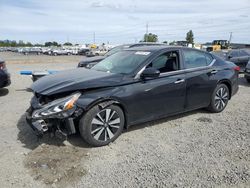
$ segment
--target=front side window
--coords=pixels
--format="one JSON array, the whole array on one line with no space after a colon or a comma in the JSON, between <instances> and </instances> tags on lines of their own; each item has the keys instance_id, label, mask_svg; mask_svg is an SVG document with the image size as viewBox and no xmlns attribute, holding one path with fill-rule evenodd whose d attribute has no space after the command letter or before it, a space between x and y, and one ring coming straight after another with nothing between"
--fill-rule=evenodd
<instances>
[{"instance_id":1,"label":"front side window","mask_svg":"<svg viewBox=\"0 0 250 188\"><path fill-rule=\"evenodd\" d=\"M160 72L161 73L169 72L178 70L179 68L179 58L178 53L174 51L175 52L168 52L161 55L160 55L150 63L147 67L147 68L152 67L158 69Z\"/></svg>"},{"instance_id":2,"label":"front side window","mask_svg":"<svg viewBox=\"0 0 250 188\"><path fill-rule=\"evenodd\" d=\"M186 69L192 68L196 68L206 66L210 64L213 60L212 56L203 52L192 50L183 50L184 60Z\"/></svg>"}]
</instances>

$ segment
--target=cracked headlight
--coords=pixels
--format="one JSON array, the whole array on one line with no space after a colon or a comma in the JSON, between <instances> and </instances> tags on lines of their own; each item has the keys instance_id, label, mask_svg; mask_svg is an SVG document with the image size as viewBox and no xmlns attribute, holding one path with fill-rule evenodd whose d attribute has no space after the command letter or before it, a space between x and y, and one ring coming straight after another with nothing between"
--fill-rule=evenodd
<instances>
[{"instance_id":1,"label":"cracked headlight","mask_svg":"<svg viewBox=\"0 0 250 188\"><path fill-rule=\"evenodd\" d=\"M41 107L43 108L34 111L32 115L33 120L34 119L53 118L64 118L69 116L73 114L76 108L75 104L78 99L81 95L81 93L76 93L67 97L58 99L47 104L43 106Z\"/></svg>"}]
</instances>

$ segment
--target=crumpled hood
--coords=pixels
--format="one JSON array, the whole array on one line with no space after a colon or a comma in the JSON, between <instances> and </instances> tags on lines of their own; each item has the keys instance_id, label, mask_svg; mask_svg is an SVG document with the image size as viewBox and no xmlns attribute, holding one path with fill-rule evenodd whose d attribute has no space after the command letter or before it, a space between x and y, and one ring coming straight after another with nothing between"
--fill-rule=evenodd
<instances>
[{"instance_id":1,"label":"crumpled hood","mask_svg":"<svg viewBox=\"0 0 250 188\"><path fill-rule=\"evenodd\" d=\"M41 78L32 84L31 89L35 92L44 95L51 95L65 92L81 90L93 88L106 87L120 85L124 76L120 74L117 74L109 73L82 68L83 69L76 69L64 71L61 71L55 74L46 76Z\"/></svg>"}]
</instances>

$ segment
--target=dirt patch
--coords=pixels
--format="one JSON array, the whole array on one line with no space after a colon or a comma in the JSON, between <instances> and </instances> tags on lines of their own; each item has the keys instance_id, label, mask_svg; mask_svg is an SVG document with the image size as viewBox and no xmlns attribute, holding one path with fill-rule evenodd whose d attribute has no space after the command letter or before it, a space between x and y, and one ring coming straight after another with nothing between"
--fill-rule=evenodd
<instances>
[{"instance_id":1,"label":"dirt patch","mask_svg":"<svg viewBox=\"0 0 250 188\"><path fill-rule=\"evenodd\" d=\"M64 186L70 183L78 181L80 178L86 174L86 170L82 166L82 160L84 157L88 157L88 153L86 149L80 149L76 147L70 146L58 146L42 144L42 145L38 147L27 155L24 161L25 168L28 168L31 175L35 180L39 180L48 185L59 186L59 187Z\"/></svg>"},{"instance_id":2,"label":"dirt patch","mask_svg":"<svg viewBox=\"0 0 250 188\"><path fill-rule=\"evenodd\" d=\"M201 117L197 119L197 121L207 123L212 123L213 122L211 118L203 117Z\"/></svg>"}]
</instances>

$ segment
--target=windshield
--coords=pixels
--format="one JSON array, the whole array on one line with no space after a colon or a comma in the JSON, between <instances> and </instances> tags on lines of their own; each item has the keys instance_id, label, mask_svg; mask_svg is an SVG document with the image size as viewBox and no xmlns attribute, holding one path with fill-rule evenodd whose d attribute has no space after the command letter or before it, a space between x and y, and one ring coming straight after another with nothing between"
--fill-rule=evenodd
<instances>
[{"instance_id":1,"label":"windshield","mask_svg":"<svg viewBox=\"0 0 250 188\"><path fill-rule=\"evenodd\" d=\"M108 56L112 55L117 52L127 48L130 46L127 45L120 45L122 46L118 46L113 48L108 52L104 55L106 56Z\"/></svg>"},{"instance_id":2,"label":"windshield","mask_svg":"<svg viewBox=\"0 0 250 188\"><path fill-rule=\"evenodd\" d=\"M127 74L131 73L143 63L148 57L150 53L151 52L132 51L120 51L106 58L94 66L93 65L92 69L105 72L116 73Z\"/></svg>"}]
</instances>

